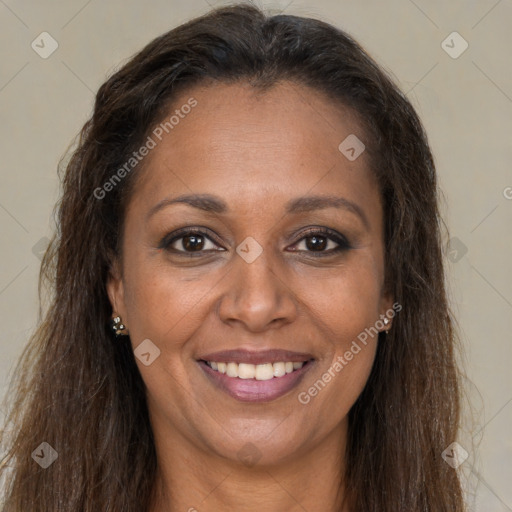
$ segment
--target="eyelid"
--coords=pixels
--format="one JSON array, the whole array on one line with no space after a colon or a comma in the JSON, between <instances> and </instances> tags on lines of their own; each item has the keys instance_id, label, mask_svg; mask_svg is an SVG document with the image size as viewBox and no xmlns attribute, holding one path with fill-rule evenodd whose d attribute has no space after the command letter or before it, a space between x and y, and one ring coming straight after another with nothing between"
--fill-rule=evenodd
<instances>
[{"instance_id":1,"label":"eyelid","mask_svg":"<svg viewBox=\"0 0 512 512\"><path fill-rule=\"evenodd\" d=\"M176 241L189 235L197 234L201 235L211 241L216 245L220 245L216 238L213 234L209 229L197 226L197 227L191 226L193 227L186 227L178 229L167 235L162 239L158 246L159 249L169 249L170 245ZM174 249L174 251L178 253L189 254L193 254L193 252L178 250ZM199 254L206 251L197 251L196 254Z\"/></svg>"},{"instance_id":2,"label":"eyelid","mask_svg":"<svg viewBox=\"0 0 512 512\"><path fill-rule=\"evenodd\" d=\"M342 234L329 228L317 226L318 227L311 227L301 233L300 234L298 240L291 245L296 245L306 239L315 236L324 237L335 242L339 247L325 251L300 251L316 256L329 255L336 254L344 250L353 248L347 238Z\"/></svg>"},{"instance_id":3,"label":"eyelid","mask_svg":"<svg viewBox=\"0 0 512 512\"><path fill-rule=\"evenodd\" d=\"M337 244L336 248L325 251L292 250L292 252L306 253L317 257L333 255L352 248L351 244L344 235L330 228L317 226L312 226L301 232L296 241L292 243L292 247L311 237L316 236L327 238ZM173 243L189 235L199 234L221 248L217 251L223 251L227 250L217 241L217 238L208 228L189 226L177 230L165 236L157 247L161 249L166 249L175 253L191 256L209 253L216 250L211 249L196 251L188 251L169 248Z\"/></svg>"}]
</instances>

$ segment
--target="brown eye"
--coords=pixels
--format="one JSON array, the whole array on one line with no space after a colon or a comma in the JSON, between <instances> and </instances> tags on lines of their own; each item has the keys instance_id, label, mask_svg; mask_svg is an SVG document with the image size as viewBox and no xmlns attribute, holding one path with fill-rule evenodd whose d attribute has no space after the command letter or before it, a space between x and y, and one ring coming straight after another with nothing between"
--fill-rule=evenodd
<instances>
[{"instance_id":1,"label":"brown eye","mask_svg":"<svg viewBox=\"0 0 512 512\"><path fill-rule=\"evenodd\" d=\"M350 245L346 239L342 235L330 230L315 230L307 233L295 245L295 251L302 251L312 253L316 256L325 256L340 252L345 250L350 249ZM305 249L298 248L302 245Z\"/></svg>"},{"instance_id":2,"label":"brown eye","mask_svg":"<svg viewBox=\"0 0 512 512\"><path fill-rule=\"evenodd\" d=\"M188 235L181 238L181 244L183 248L187 251L196 251L200 250L204 247L205 243L205 237L201 235Z\"/></svg>"},{"instance_id":3,"label":"brown eye","mask_svg":"<svg viewBox=\"0 0 512 512\"><path fill-rule=\"evenodd\" d=\"M314 235L316 236L312 236L305 238L306 242L306 246L308 250L315 251L321 251L325 250L328 245L328 243L330 240L325 237L321 237Z\"/></svg>"},{"instance_id":4,"label":"brown eye","mask_svg":"<svg viewBox=\"0 0 512 512\"><path fill-rule=\"evenodd\" d=\"M165 237L159 246L171 252L184 253L200 253L215 250L224 250L219 248L204 231L199 229L188 229L184 230L180 230Z\"/></svg>"}]
</instances>

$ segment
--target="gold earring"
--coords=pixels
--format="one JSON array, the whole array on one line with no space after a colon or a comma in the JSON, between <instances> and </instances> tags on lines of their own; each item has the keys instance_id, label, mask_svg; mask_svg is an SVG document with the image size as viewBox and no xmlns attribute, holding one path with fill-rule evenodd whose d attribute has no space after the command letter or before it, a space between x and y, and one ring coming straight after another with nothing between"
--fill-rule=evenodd
<instances>
[{"instance_id":1,"label":"gold earring","mask_svg":"<svg viewBox=\"0 0 512 512\"><path fill-rule=\"evenodd\" d=\"M114 315L111 322L111 327L114 332L116 336L124 336L128 335L128 333L122 331L126 331L126 328L122 321L121 317L118 315Z\"/></svg>"}]
</instances>

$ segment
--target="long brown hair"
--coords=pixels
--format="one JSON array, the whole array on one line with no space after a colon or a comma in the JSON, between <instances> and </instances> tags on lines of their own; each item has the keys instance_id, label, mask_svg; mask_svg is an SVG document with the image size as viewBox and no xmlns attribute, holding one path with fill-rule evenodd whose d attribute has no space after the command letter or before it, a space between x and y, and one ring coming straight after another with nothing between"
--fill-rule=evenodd
<instances>
[{"instance_id":1,"label":"long brown hair","mask_svg":"<svg viewBox=\"0 0 512 512\"><path fill-rule=\"evenodd\" d=\"M415 511L462 511L464 507L457 473L441 458L442 451L456 438L459 420L459 385L454 357L455 335L445 290L440 219L435 167L426 136L414 109L390 78L348 34L322 21L287 15L269 16L251 5L235 5L214 10L174 29L152 41L98 89L93 114L83 128L64 172L62 197L58 207L58 230L43 260L39 286L51 285L50 305L18 364L10 393L10 410L2 440L5 451L3 472L9 475L3 512L49 511L53 512L144 511L150 507L157 461L145 398L144 385L137 368L129 339L116 341L108 325L112 312L105 286L112 256L119 253L124 211L139 169L135 168L105 194L97 192L145 141L152 128L162 120L177 92L199 83L246 81L256 89L265 89L284 79L309 87L354 110L365 129L365 142L384 205L385 257L386 283L395 300L403 306L387 339L379 342L375 362L366 387L349 413L349 430L344 488L349 492L354 511L376 512ZM30 456L45 441L59 454L56 462L44 470Z\"/></svg>"}]
</instances>

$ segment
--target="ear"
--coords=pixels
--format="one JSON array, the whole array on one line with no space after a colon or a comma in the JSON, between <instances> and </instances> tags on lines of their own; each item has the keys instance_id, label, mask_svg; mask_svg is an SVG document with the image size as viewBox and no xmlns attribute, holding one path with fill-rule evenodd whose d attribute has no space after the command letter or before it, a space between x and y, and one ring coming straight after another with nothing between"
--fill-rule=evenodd
<instances>
[{"instance_id":1,"label":"ear","mask_svg":"<svg viewBox=\"0 0 512 512\"><path fill-rule=\"evenodd\" d=\"M124 325L128 328L124 294L124 287L121 269L120 268L120 263L117 257L113 257L110 259L111 263L109 273L107 280L106 287L110 303L114 314L119 315L122 319Z\"/></svg>"},{"instance_id":2,"label":"ear","mask_svg":"<svg viewBox=\"0 0 512 512\"><path fill-rule=\"evenodd\" d=\"M390 293L383 293L380 300L379 307L379 318L381 319L388 318L389 322L382 331L387 331L392 327L393 319L396 313L400 309L396 309L396 304L394 304L394 296Z\"/></svg>"}]
</instances>

